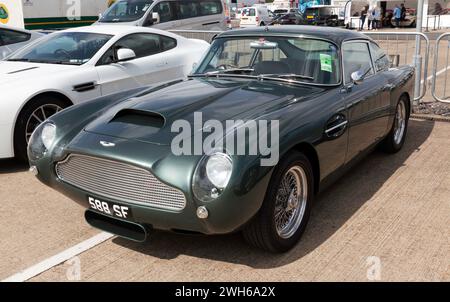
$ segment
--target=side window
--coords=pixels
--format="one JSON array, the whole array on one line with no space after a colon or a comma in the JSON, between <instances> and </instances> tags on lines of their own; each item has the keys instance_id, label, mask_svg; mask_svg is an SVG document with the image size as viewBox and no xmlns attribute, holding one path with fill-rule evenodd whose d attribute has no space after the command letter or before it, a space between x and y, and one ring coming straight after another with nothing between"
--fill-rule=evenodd
<instances>
[{"instance_id":1,"label":"side window","mask_svg":"<svg viewBox=\"0 0 450 302\"><path fill-rule=\"evenodd\" d=\"M154 7L152 11L158 13L160 17L160 23L168 22L174 20L175 20L174 14L173 14L171 6L169 2L160 2ZM152 16L150 12L149 17L150 19Z\"/></svg>"},{"instance_id":2,"label":"side window","mask_svg":"<svg viewBox=\"0 0 450 302\"><path fill-rule=\"evenodd\" d=\"M7 45L25 42L29 40L30 40L31 36L30 34L16 31L2 29L1 31L0 29L0 45Z\"/></svg>"},{"instance_id":3,"label":"side window","mask_svg":"<svg viewBox=\"0 0 450 302\"><path fill-rule=\"evenodd\" d=\"M222 5L220 1L221 0L204 0L200 2L200 14L203 16L218 14L221 14L222 12Z\"/></svg>"},{"instance_id":4,"label":"side window","mask_svg":"<svg viewBox=\"0 0 450 302\"><path fill-rule=\"evenodd\" d=\"M99 61L97 65L102 65L109 64L115 61L115 50L122 48L128 48L134 51L136 55L136 58L140 58L152 55L161 52L160 36L155 34L140 33L129 35L123 38L114 44L103 56Z\"/></svg>"},{"instance_id":5,"label":"side window","mask_svg":"<svg viewBox=\"0 0 450 302\"><path fill-rule=\"evenodd\" d=\"M384 51L374 43L370 43L371 53L373 57L375 66L375 68L377 72L387 70L390 66L390 61L388 57Z\"/></svg>"},{"instance_id":6,"label":"side window","mask_svg":"<svg viewBox=\"0 0 450 302\"><path fill-rule=\"evenodd\" d=\"M174 48L177 46L177 42L176 39L171 38L166 36L160 36L161 40L161 49L162 51L166 51Z\"/></svg>"},{"instance_id":7,"label":"side window","mask_svg":"<svg viewBox=\"0 0 450 302\"><path fill-rule=\"evenodd\" d=\"M200 7L198 2L196 1L188 1L182 0L184 1L177 1L177 5L178 19L184 19L198 17L200 16Z\"/></svg>"},{"instance_id":8,"label":"side window","mask_svg":"<svg viewBox=\"0 0 450 302\"><path fill-rule=\"evenodd\" d=\"M352 42L348 43L343 43L343 53L344 77L345 83L351 83L351 73L361 70L366 73L366 76L374 74L374 72L371 61L368 44L364 42Z\"/></svg>"}]
</instances>

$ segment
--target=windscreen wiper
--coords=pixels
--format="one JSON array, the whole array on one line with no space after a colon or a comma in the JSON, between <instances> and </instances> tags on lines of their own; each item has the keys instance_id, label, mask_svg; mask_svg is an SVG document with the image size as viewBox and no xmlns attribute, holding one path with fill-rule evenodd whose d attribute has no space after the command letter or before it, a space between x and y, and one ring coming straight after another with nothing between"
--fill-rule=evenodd
<instances>
[{"instance_id":1,"label":"windscreen wiper","mask_svg":"<svg viewBox=\"0 0 450 302\"><path fill-rule=\"evenodd\" d=\"M275 78L273 77L280 78L286 78L301 79L314 80L314 77L304 75L294 74L262 74L258 76L265 78L263 77L268 77Z\"/></svg>"},{"instance_id":2,"label":"windscreen wiper","mask_svg":"<svg viewBox=\"0 0 450 302\"><path fill-rule=\"evenodd\" d=\"M27 62L31 61L29 59L21 58L14 58L10 59L7 59L7 61L16 62Z\"/></svg>"},{"instance_id":3,"label":"windscreen wiper","mask_svg":"<svg viewBox=\"0 0 450 302\"><path fill-rule=\"evenodd\" d=\"M233 69L229 69L219 70L208 72L206 73L209 74L213 75L220 74L224 74L233 73L235 74L240 73L247 72L249 73L254 71L254 69L252 68L235 68Z\"/></svg>"}]
</instances>

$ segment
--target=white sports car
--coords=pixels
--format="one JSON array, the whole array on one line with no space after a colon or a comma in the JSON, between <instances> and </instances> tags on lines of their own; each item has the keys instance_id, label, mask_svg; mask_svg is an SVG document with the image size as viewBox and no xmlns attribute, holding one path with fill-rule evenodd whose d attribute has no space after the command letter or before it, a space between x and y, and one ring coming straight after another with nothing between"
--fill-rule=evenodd
<instances>
[{"instance_id":1,"label":"white sports car","mask_svg":"<svg viewBox=\"0 0 450 302\"><path fill-rule=\"evenodd\" d=\"M208 43L200 40L188 39L161 30L127 26L91 26L62 31L51 34L27 46L0 63L0 158L16 157L20 159L26 159L26 147L33 130L48 117L68 106L110 94L183 78L191 72L194 65L198 62L209 47Z\"/></svg>"}]
</instances>

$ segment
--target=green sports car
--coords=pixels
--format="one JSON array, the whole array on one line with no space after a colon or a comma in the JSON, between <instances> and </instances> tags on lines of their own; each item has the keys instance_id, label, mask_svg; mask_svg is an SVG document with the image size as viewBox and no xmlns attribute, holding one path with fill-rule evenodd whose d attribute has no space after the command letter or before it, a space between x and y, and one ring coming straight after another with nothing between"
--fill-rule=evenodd
<instances>
[{"instance_id":1,"label":"green sports car","mask_svg":"<svg viewBox=\"0 0 450 302\"><path fill-rule=\"evenodd\" d=\"M388 58L373 40L359 33L338 29L297 26L285 26L227 31L215 37L207 54L188 79L108 96L63 110L39 126L32 136L28 150L31 169L42 182L69 197L87 209L85 215L87 222L95 227L135 241L144 241L153 229L206 234L220 234L242 231L248 242L263 249L275 252L287 251L297 243L306 227L314 197L376 146L392 153L401 150L406 137L413 90L414 68L407 66L392 68Z\"/></svg>"}]
</instances>

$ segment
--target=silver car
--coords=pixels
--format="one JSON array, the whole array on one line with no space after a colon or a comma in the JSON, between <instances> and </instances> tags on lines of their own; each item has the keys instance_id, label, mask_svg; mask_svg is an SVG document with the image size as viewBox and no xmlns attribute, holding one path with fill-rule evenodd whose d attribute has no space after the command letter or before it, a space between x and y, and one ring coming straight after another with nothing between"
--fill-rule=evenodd
<instances>
[{"instance_id":1,"label":"silver car","mask_svg":"<svg viewBox=\"0 0 450 302\"><path fill-rule=\"evenodd\" d=\"M101 15L96 25L115 24L150 27L153 27L164 30L182 29L193 30L224 30L230 27L230 19L225 16L225 9L222 0L119 0L114 3L105 13Z\"/></svg>"},{"instance_id":2,"label":"silver car","mask_svg":"<svg viewBox=\"0 0 450 302\"><path fill-rule=\"evenodd\" d=\"M4 59L7 56L13 52L21 48L31 42L43 36L42 34L21 29L7 26L0 25L0 60Z\"/></svg>"}]
</instances>

